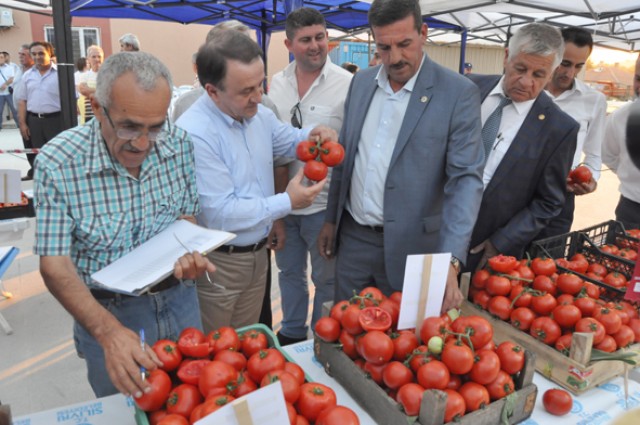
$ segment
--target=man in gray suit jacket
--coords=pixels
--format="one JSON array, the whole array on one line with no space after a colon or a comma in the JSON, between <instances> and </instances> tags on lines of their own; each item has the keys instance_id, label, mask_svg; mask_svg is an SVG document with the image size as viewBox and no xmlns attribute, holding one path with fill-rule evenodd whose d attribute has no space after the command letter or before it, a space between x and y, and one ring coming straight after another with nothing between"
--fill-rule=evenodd
<instances>
[{"instance_id":1,"label":"man in gray suit jacket","mask_svg":"<svg viewBox=\"0 0 640 425\"><path fill-rule=\"evenodd\" d=\"M523 27L511 38L504 59L504 75L485 76L474 74L468 75L480 88L482 98L483 140L487 134L492 115L502 106L502 119L498 123L490 140L484 140L487 158L483 178L485 188L480 210L471 241L472 249L466 267L470 270L482 267L488 258L499 253L522 257L525 249L552 218L559 214L565 202L566 182L576 147L578 123L558 108L543 90L563 56L564 46L560 30L545 24L534 23Z\"/></svg>"},{"instance_id":2,"label":"man in gray suit jacket","mask_svg":"<svg viewBox=\"0 0 640 425\"><path fill-rule=\"evenodd\" d=\"M457 282L460 263L465 261L482 194L483 151L480 136L480 99L478 90L469 80L431 61L422 50L428 29L422 21L419 4L416 0L374 0L369 11L369 20L383 66L361 70L355 75L346 100L344 121L340 138L346 151L344 163L334 170L324 226L318 239L320 252L329 257L336 253L336 299L345 299L366 286L376 286L387 294L402 289L407 254L450 252L454 257L449 272L443 310L459 305L462 299Z\"/></svg>"}]
</instances>

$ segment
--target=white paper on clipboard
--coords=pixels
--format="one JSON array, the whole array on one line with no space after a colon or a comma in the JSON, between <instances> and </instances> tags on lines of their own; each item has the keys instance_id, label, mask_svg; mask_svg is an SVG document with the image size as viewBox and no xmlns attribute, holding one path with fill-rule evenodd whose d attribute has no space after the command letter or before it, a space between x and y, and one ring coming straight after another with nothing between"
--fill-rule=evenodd
<instances>
[{"instance_id":1,"label":"white paper on clipboard","mask_svg":"<svg viewBox=\"0 0 640 425\"><path fill-rule=\"evenodd\" d=\"M431 266L431 276L427 300L424 317L439 316L443 302L447 278L450 266L451 253L440 253L434 254L408 255L406 261L403 292L398 325L398 330L416 328L416 319L419 307L420 291L422 281L424 260L426 255L431 255L432 259Z\"/></svg>"}]
</instances>

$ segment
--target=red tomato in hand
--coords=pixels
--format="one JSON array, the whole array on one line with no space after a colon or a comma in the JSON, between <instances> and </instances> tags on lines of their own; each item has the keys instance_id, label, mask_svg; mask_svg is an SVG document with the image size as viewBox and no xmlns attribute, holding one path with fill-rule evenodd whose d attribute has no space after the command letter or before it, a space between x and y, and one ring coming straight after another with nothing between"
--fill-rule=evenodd
<instances>
[{"instance_id":1,"label":"red tomato in hand","mask_svg":"<svg viewBox=\"0 0 640 425\"><path fill-rule=\"evenodd\" d=\"M169 395L171 388L171 379L165 371L161 369L156 369L151 371L146 379L151 388L151 391L143 394L140 398L133 399L140 409L148 412L158 410L163 407Z\"/></svg>"},{"instance_id":2,"label":"red tomato in hand","mask_svg":"<svg viewBox=\"0 0 640 425\"><path fill-rule=\"evenodd\" d=\"M296 154L298 159L304 162L312 160L315 160L319 153L319 150L315 141L302 141L297 145L296 150Z\"/></svg>"},{"instance_id":3,"label":"red tomato in hand","mask_svg":"<svg viewBox=\"0 0 640 425\"><path fill-rule=\"evenodd\" d=\"M592 174L589 168L583 165L581 165L572 170L569 175L569 179L571 180L571 183L577 183L575 184L584 183L588 183L592 178Z\"/></svg>"},{"instance_id":4,"label":"red tomato in hand","mask_svg":"<svg viewBox=\"0 0 640 425\"><path fill-rule=\"evenodd\" d=\"M160 360L163 364L162 369L168 372L176 369L180 364L182 360L182 354L179 350L177 344L170 340L163 339L156 341L152 348Z\"/></svg>"},{"instance_id":5,"label":"red tomato in hand","mask_svg":"<svg viewBox=\"0 0 640 425\"><path fill-rule=\"evenodd\" d=\"M320 181L327 177L328 171L328 167L324 162L315 160L310 160L305 163L304 168L304 174L309 180L316 181Z\"/></svg>"},{"instance_id":6,"label":"red tomato in hand","mask_svg":"<svg viewBox=\"0 0 640 425\"><path fill-rule=\"evenodd\" d=\"M567 391L560 389L550 389L545 392L543 396L543 404L546 410L550 413L557 416L561 416L566 414L570 412L572 407L573 401L571 395Z\"/></svg>"},{"instance_id":7,"label":"red tomato in hand","mask_svg":"<svg viewBox=\"0 0 640 425\"><path fill-rule=\"evenodd\" d=\"M321 145L320 154L321 159L327 166L332 167L338 165L343 161L345 152L343 146L336 142L327 141Z\"/></svg>"}]
</instances>

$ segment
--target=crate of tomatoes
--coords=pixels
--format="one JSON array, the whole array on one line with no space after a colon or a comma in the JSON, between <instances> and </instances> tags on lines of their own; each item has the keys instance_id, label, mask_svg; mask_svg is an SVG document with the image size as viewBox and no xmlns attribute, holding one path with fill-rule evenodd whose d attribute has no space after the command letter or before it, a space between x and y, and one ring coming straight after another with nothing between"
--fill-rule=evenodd
<instances>
[{"instance_id":1,"label":"crate of tomatoes","mask_svg":"<svg viewBox=\"0 0 640 425\"><path fill-rule=\"evenodd\" d=\"M626 366L635 366L640 360L640 321L637 307L626 301L604 300L600 287L583 279L576 273L562 269L549 257L537 257L532 260L518 260L513 257L500 255L489 259L487 267L474 273L471 277L467 274L462 276L461 289L466 299L461 309L465 314L483 317L490 321L495 331L495 342L513 341L528 348L536 354L536 369L548 378L574 393L579 394L624 373Z\"/></svg>"},{"instance_id":2,"label":"crate of tomatoes","mask_svg":"<svg viewBox=\"0 0 640 425\"><path fill-rule=\"evenodd\" d=\"M336 415L345 418L351 418L352 422L344 421L345 425L357 424L357 418L354 412L343 406L337 406L335 394L331 388L313 382L280 346L273 332L261 323L238 329L222 327L206 335L197 328L187 328L182 331L177 341L159 340L151 347L165 365L161 368L147 373L147 379L152 388L151 392L136 400L136 424L141 425L177 425L192 424L230 403L262 387L277 381L281 382L291 424L322 424L325 418Z\"/></svg>"},{"instance_id":3,"label":"crate of tomatoes","mask_svg":"<svg viewBox=\"0 0 640 425\"><path fill-rule=\"evenodd\" d=\"M315 328L314 350L317 359L324 367L327 373L335 378L378 424L413 424L430 425L450 423L481 425L503 423L517 423L531 416L538 389L532 382L534 357L532 353L515 344L506 342L497 347L493 341L493 330L489 321L479 316L466 317L453 314L425 319L418 333L414 330L397 330L401 293L396 293L387 299L377 288L367 288L350 300L339 302L332 307L329 315L320 319Z\"/></svg>"},{"instance_id":4,"label":"crate of tomatoes","mask_svg":"<svg viewBox=\"0 0 640 425\"><path fill-rule=\"evenodd\" d=\"M616 247L617 251L613 251L614 244L597 245L589 235L595 235L594 239L602 242L606 241L602 234L603 226L594 226L585 233L580 231L561 235L533 242L529 254L533 257L547 257L555 260L558 271L575 273L584 281L590 282L600 287L605 297L611 299L621 299L626 291L628 281L632 276L635 265L635 261L616 255L622 252L635 252L632 248L622 251ZM606 227L612 230L616 227ZM610 223L618 223L614 221Z\"/></svg>"},{"instance_id":5,"label":"crate of tomatoes","mask_svg":"<svg viewBox=\"0 0 640 425\"><path fill-rule=\"evenodd\" d=\"M635 262L640 244L640 229L625 229L622 223L615 220L612 220L577 231L588 237L593 244L605 252L622 258L623 259Z\"/></svg>"}]
</instances>

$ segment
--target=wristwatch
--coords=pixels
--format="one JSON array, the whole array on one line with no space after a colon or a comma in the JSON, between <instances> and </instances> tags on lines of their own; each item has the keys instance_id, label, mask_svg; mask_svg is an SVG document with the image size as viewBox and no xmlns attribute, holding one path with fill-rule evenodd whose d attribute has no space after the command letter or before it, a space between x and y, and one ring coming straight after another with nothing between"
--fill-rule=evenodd
<instances>
[{"instance_id":1,"label":"wristwatch","mask_svg":"<svg viewBox=\"0 0 640 425\"><path fill-rule=\"evenodd\" d=\"M456 274L460 274L461 268L461 263L459 259L453 256L452 255L450 262L456 271Z\"/></svg>"}]
</instances>

